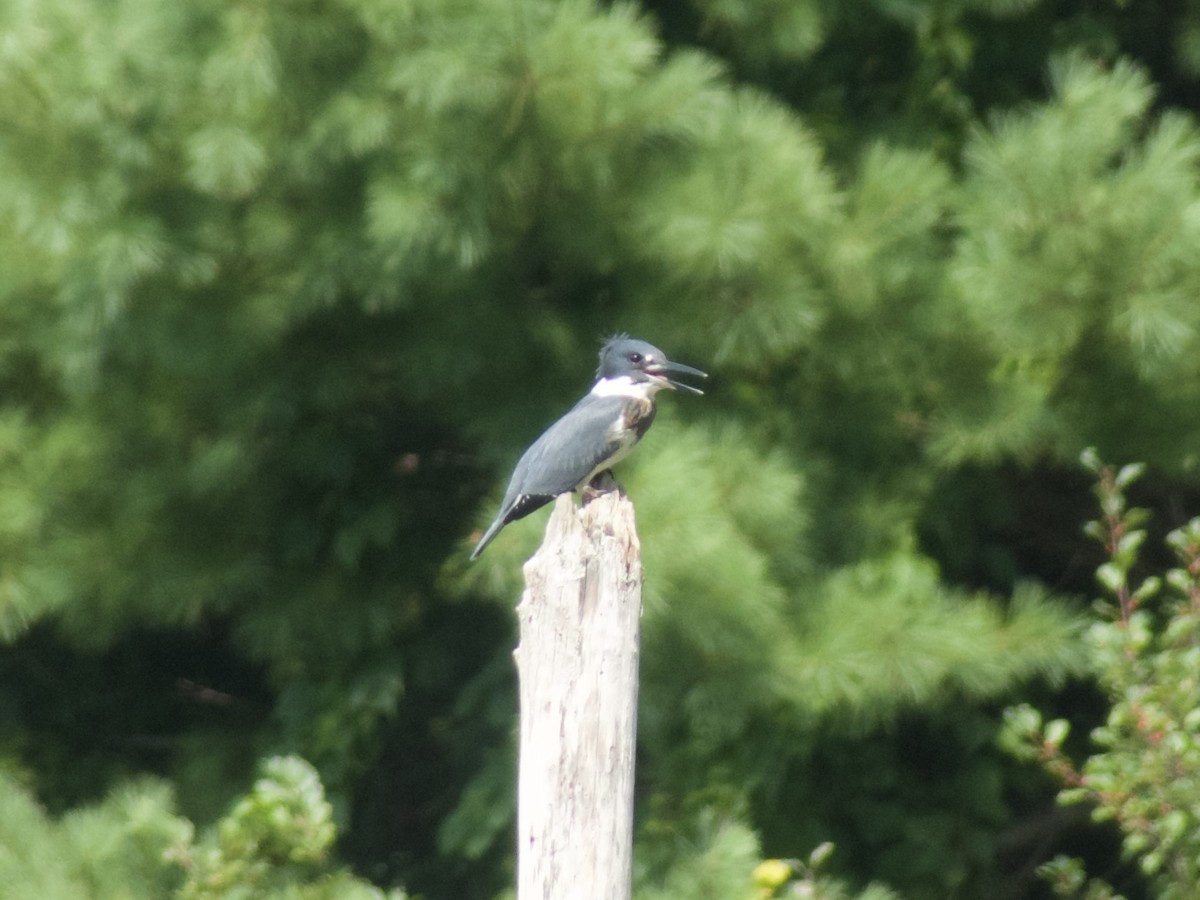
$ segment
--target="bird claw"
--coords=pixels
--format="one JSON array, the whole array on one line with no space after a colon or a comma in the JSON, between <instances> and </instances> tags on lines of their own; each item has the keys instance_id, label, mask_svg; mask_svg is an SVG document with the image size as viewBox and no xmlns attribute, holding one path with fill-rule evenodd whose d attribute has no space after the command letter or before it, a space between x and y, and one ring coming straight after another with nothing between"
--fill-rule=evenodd
<instances>
[{"instance_id":1,"label":"bird claw","mask_svg":"<svg viewBox=\"0 0 1200 900\"><path fill-rule=\"evenodd\" d=\"M584 505L604 494L620 489L620 485L616 482L611 470L605 469L595 475L581 491L582 501Z\"/></svg>"}]
</instances>

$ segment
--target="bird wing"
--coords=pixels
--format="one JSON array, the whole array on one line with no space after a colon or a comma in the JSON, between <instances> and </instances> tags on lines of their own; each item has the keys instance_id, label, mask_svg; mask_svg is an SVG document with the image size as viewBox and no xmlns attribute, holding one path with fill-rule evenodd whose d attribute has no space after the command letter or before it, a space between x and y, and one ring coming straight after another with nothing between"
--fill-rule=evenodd
<instances>
[{"instance_id":1,"label":"bird wing","mask_svg":"<svg viewBox=\"0 0 1200 900\"><path fill-rule=\"evenodd\" d=\"M639 404L638 400L620 396L599 396L588 394L566 414L549 427L525 452L515 468L499 512L471 554L471 559L476 559L505 525L528 515L546 504L557 495L571 491L622 448L617 426L622 421L649 425L654 413L653 404L642 400L635 410L629 404ZM639 438L646 428L641 426L637 432Z\"/></svg>"},{"instance_id":2,"label":"bird wing","mask_svg":"<svg viewBox=\"0 0 1200 900\"><path fill-rule=\"evenodd\" d=\"M522 495L551 497L573 490L600 465L620 448L614 427L625 413L625 407L629 400L620 396L600 397L589 394L546 430L523 455L515 468L505 506Z\"/></svg>"}]
</instances>

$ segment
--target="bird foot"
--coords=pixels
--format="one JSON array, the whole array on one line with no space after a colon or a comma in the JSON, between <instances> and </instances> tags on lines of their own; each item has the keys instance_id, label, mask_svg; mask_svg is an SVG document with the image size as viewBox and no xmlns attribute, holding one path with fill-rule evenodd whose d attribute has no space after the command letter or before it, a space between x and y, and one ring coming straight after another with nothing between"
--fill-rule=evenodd
<instances>
[{"instance_id":1,"label":"bird foot","mask_svg":"<svg viewBox=\"0 0 1200 900\"><path fill-rule=\"evenodd\" d=\"M611 470L606 469L596 474L581 491L582 501L585 505L603 494L622 489L612 474Z\"/></svg>"}]
</instances>

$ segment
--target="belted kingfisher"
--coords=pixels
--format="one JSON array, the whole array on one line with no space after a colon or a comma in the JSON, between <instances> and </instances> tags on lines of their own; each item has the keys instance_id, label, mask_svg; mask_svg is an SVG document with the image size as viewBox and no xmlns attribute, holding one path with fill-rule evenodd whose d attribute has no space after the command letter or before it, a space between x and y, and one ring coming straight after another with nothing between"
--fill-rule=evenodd
<instances>
[{"instance_id":1,"label":"belted kingfisher","mask_svg":"<svg viewBox=\"0 0 1200 900\"><path fill-rule=\"evenodd\" d=\"M646 342L621 333L607 340L600 353L597 380L588 394L544 432L523 454L516 466L499 511L470 556L475 560L504 526L535 511L560 494L580 489L625 457L648 430L656 414L654 395L663 388L687 390L700 396L701 389L670 379L667 373L681 373L706 378L706 372L668 360L663 351Z\"/></svg>"}]
</instances>

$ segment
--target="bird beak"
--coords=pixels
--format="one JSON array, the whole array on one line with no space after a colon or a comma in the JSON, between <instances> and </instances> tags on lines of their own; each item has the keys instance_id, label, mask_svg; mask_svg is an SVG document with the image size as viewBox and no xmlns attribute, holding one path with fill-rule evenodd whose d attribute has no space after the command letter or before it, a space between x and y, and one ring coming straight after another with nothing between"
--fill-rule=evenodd
<instances>
[{"instance_id":1,"label":"bird beak","mask_svg":"<svg viewBox=\"0 0 1200 900\"><path fill-rule=\"evenodd\" d=\"M706 373L698 369L679 363L665 361L655 367L656 371L652 373L657 375L661 372L681 373L703 378L708 378ZM704 391L691 385L673 380L665 375L661 375L672 388L685 390L697 395L703 395Z\"/></svg>"}]
</instances>

